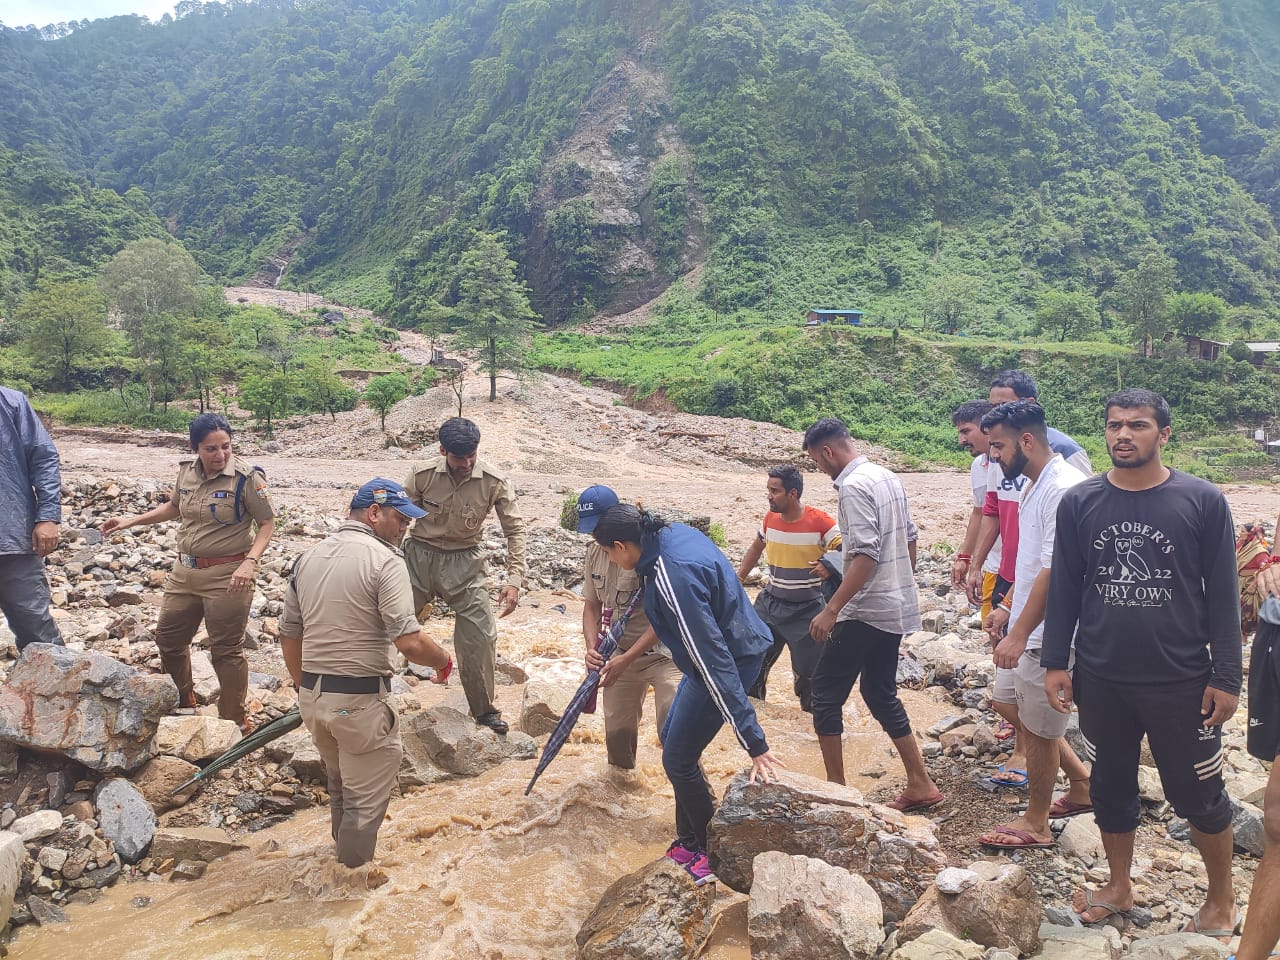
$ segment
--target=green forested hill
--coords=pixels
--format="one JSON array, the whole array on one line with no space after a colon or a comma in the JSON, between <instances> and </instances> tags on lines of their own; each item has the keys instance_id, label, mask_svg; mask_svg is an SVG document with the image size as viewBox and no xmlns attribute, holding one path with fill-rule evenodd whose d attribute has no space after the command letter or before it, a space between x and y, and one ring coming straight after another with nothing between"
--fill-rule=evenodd
<instances>
[{"instance_id":1,"label":"green forested hill","mask_svg":"<svg viewBox=\"0 0 1280 960\"><path fill-rule=\"evenodd\" d=\"M936 322L992 334L1027 332L1049 292L1082 293L1108 337L1124 340L1123 321L1146 324L1131 281L1143 268L1170 292L1214 294L1232 308L1227 330L1258 336L1276 331L1280 282L1280 10L1266 0L426 0L188 3L159 25L128 16L79 25L58 40L25 30L0 32L0 133L9 149L48 151L73 173L121 193L137 186L210 274L230 279L252 275L271 252L298 244L285 284L311 283L416 321L453 296L453 268L477 229L504 231L541 312L551 322L634 306L661 292L672 277L705 260L700 297L719 317L743 310L788 321L811 303L861 304L882 322Z\"/></svg>"}]
</instances>

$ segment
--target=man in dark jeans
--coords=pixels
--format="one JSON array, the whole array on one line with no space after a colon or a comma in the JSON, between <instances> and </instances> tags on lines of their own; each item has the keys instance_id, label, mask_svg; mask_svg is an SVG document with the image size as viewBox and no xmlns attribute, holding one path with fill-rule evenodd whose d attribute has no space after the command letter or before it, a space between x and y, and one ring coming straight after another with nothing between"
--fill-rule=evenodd
<instances>
[{"instance_id":1,"label":"man in dark jeans","mask_svg":"<svg viewBox=\"0 0 1280 960\"><path fill-rule=\"evenodd\" d=\"M1190 823L1192 838L1206 865L1207 899L1183 929L1228 941L1239 922L1232 883L1233 809L1223 783L1221 725L1236 712L1242 669L1233 522L1223 494L1209 482L1164 467L1159 456L1172 430L1168 403L1149 390L1127 390L1110 396L1105 407L1105 437L1114 468L1066 490L1059 505L1041 658L1050 705L1064 713L1079 705L1081 731L1095 749L1090 793L1110 870L1110 880L1097 891L1078 890L1073 906L1083 922L1094 923L1131 910L1135 899L1130 877L1135 835L1141 812L1137 783L1140 741L1146 734L1168 801ZM1067 672L1074 643L1075 672Z\"/></svg>"},{"instance_id":2,"label":"man in dark jeans","mask_svg":"<svg viewBox=\"0 0 1280 960\"><path fill-rule=\"evenodd\" d=\"M920 628L920 613L914 573L917 532L910 515L906 493L896 475L858 454L842 421L826 417L810 427L805 436L805 450L821 470L832 478L839 495L839 520L844 556L843 581L828 604L810 625L811 637L823 646L813 682L812 697L814 723L829 781L844 784L842 707L861 676L861 696L898 751L907 775L907 786L891 806L904 812L933 807L944 798L929 776L897 691L896 680L899 647L903 633Z\"/></svg>"},{"instance_id":3,"label":"man in dark jeans","mask_svg":"<svg viewBox=\"0 0 1280 960\"><path fill-rule=\"evenodd\" d=\"M61 634L50 613L51 594L43 569L43 558L58 547L61 515L59 454L24 393L0 386L0 498L7 505L0 513L0 606L21 650L33 642L63 645Z\"/></svg>"}]
</instances>

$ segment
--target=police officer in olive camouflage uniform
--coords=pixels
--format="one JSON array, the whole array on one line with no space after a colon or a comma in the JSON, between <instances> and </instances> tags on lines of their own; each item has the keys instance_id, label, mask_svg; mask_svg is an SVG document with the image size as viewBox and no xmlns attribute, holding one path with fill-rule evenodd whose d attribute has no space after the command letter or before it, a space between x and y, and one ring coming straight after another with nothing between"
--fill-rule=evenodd
<instances>
[{"instance_id":1,"label":"police officer in olive camouflage uniform","mask_svg":"<svg viewBox=\"0 0 1280 960\"><path fill-rule=\"evenodd\" d=\"M403 556L397 547L412 519L422 515L397 483L378 477L361 487L351 501L349 517L337 531L298 559L279 624L282 653L299 692L299 710L325 764L331 809L331 828L340 862L352 868L370 860L399 770L402 753L397 714L389 691L396 649L412 662L437 668L435 682L444 683L452 666L447 654L419 628Z\"/></svg>"},{"instance_id":2,"label":"police officer in olive camouflage uniform","mask_svg":"<svg viewBox=\"0 0 1280 960\"><path fill-rule=\"evenodd\" d=\"M446 601L455 613L454 652L470 712L476 722L504 735L508 729L494 703L494 672L496 660L497 627L486 585L487 565L481 543L483 523L491 510L495 510L507 541L507 581L499 593L503 618L514 610L526 577L526 545L524 527L512 486L485 463L476 461L480 430L472 421L459 417L448 419L439 429L440 459L412 469L404 486L413 503L427 513L415 522L403 549L418 613L436 597Z\"/></svg>"},{"instance_id":3,"label":"police officer in olive camouflage uniform","mask_svg":"<svg viewBox=\"0 0 1280 960\"><path fill-rule=\"evenodd\" d=\"M189 647L202 621L208 633L212 664L220 684L219 716L235 721L246 734L249 728L244 705L248 684L248 667L242 646L252 601L258 565L274 530L274 515L264 474L231 451L231 428L223 417L208 412L193 419L189 429L191 448L198 457L182 462L169 501L141 515L109 519L100 530L105 536L136 526L180 519L177 560L167 579L155 637L164 669L178 686L180 707L196 706Z\"/></svg>"}]
</instances>

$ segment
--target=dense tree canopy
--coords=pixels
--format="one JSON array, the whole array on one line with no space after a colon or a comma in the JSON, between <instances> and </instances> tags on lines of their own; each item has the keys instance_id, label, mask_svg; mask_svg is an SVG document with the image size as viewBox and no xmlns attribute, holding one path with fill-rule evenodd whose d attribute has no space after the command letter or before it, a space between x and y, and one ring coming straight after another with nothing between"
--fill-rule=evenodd
<instances>
[{"instance_id":1,"label":"dense tree canopy","mask_svg":"<svg viewBox=\"0 0 1280 960\"><path fill-rule=\"evenodd\" d=\"M938 316L929 291L957 286L951 277L982 276L965 320L974 332L1028 330L1045 293L1084 293L1100 304L1103 332L1130 317L1144 335L1169 322L1146 309L1177 293L1211 295L1274 326L1280 282L1280 10L1262 0L684 0L421 0L185 2L157 24L135 16L0 34L0 192L40 208L56 228L40 246L0 216L0 268L29 288L43 257L98 264L129 240L156 233L148 202L214 278L250 277L276 252L296 253L285 282L310 281L418 323L431 303L452 300L456 264L475 231L505 231L535 307L553 323L608 304L640 274L669 278L689 250L708 256L702 296L717 312L745 308L791 318L816 301L865 306L883 318ZM601 176L560 154L596 123L600 145L645 173L631 193L600 203Z\"/></svg>"}]
</instances>

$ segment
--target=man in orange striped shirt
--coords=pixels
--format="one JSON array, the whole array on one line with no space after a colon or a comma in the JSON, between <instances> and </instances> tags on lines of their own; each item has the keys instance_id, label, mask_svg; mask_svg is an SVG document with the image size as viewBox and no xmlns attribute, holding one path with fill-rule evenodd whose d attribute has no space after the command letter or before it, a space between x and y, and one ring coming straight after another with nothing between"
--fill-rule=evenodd
<instances>
[{"instance_id":1,"label":"man in orange striped shirt","mask_svg":"<svg viewBox=\"0 0 1280 960\"><path fill-rule=\"evenodd\" d=\"M813 568L826 551L840 548L841 538L837 522L823 511L802 504L803 478L798 468L789 464L772 467L768 472L767 493L769 508L760 530L739 566L738 577L743 582L764 553L770 569L770 582L756 597L754 608L773 634L774 644L766 653L761 672L748 695L764 701L769 671L785 647L790 647L795 692L804 711L811 712L810 693L811 679L820 650L809 634L809 623L824 607L820 580Z\"/></svg>"}]
</instances>

